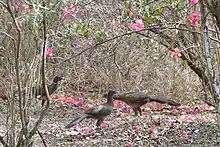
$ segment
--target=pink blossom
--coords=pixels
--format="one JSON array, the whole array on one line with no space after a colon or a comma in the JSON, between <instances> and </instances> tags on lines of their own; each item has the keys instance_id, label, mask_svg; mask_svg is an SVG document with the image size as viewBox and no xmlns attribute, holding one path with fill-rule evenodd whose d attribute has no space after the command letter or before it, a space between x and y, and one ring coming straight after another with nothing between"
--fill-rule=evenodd
<instances>
[{"instance_id":1,"label":"pink blossom","mask_svg":"<svg viewBox=\"0 0 220 147\"><path fill-rule=\"evenodd\" d=\"M201 14L197 11L195 11L191 14L190 18L187 19L186 22L190 23L192 26L197 27L199 23L198 23L200 15Z\"/></svg>"},{"instance_id":2,"label":"pink blossom","mask_svg":"<svg viewBox=\"0 0 220 147\"><path fill-rule=\"evenodd\" d=\"M126 146L127 147L133 147L134 146L132 142L128 142Z\"/></svg>"},{"instance_id":3,"label":"pink blossom","mask_svg":"<svg viewBox=\"0 0 220 147\"><path fill-rule=\"evenodd\" d=\"M115 121L114 123L113 121L111 124L111 127L115 127L116 125Z\"/></svg>"},{"instance_id":4,"label":"pink blossom","mask_svg":"<svg viewBox=\"0 0 220 147\"><path fill-rule=\"evenodd\" d=\"M102 128L107 127L108 127L108 124L106 122L102 122L101 127L104 127Z\"/></svg>"},{"instance_id":5,"label":"pink blossom","mask_svg":"<svg viewBox=\"0 0 220 147\"><path fill-rule=\"evenodd\" d=\"M67 98L65 101L65 103L74 104L76 100L73 98Z\"/></svg>"},{"instance_id":6,"label":"pink blossom","mask_svg":"<svg viewBox=\"0 0 220 147\"><path fill-rule=\"evenodd\" d=\"M197 4L198 2L198 0L191 0L190 5L193 6Z\"/></svg>"},{"instance_id":7,"label":"pink blossom","mask_svg":"<svg viewBox=\"0 0 220 147\"><path fill-rule=\"evenodd\" d=\"M114 100L114 106L115 108L119 108L120 105L121 107L121 101L119 100Z\"/></svg>"},{"instance_id":8,"label":"pink blossom","mask_svg":"<svg viewBox=\"0 0 220 147\"><path fill-rule=\"evenodd\" d=\"M111 24L113 28L120 28L121 24L120 20L114 20L116 19L112 20Z\"/></svg>"},{"instance_id":9,"label":"pink blossom","mask_svg":"<svg viewBox=\"0 0 220 147\"><path fill-rule=\"evenodd\" d=\"M179 108L175 107L173 107L171 111L177 113L179 112Z\"/></svg>"},{"instance_id":10,"label":"pink blossom","mask_svg":"<svg viewBox=\"0 0 220 147\"><path fill-rule=\"evenodd\" d=\"M53 48L48 48L46 53L46 57L52 57L53 55Z\"/></svg>"},{"instance_id":11,"label":"pink blossom","mask_svg":"<svg viewBox=\"0 0 220 147\"><path fill-rule=\"evenodd\" d=\"M26 15L30 14L30 10L29 5L25 4L22 4L19 9L20 11L21 12L26 14Z\"/></svg>"},{"instance_id":12,"label":"pink blossom","mask_svg":"<svg viewBox=\"0 0 220 147\"><path fill-rule=\"evenodd\" d=\"M194 115L189 115L191 114L187 115L182 115L181 117L183 122L195 122L196 118L196 116Z\"/></svg>"},{"instance_id":13,"label":"pink blossom","mask_svg":"<svg viewBox=\"0 0 220 147\"><path fill-rule=\"evenodd\" d=\"M180 48L176 48L172 51L171 56L174 60L178 62L178 60L181 56L181 49Z\"/></svg>"},{"instance_id":14,"label":"pink blossom","mask_svg":"<svg viewBox=\"0 0 220 147\"><path fill-rule=\"evenodd\" d=\"M67 19L65 18L69 19L73 17L71 16L77 13L77 10L72 3L68 3L64 8L61 15L62 19Z\"/></svg>"},{"instance_id":15,"label":"pink blossom","mask_svg":"<svg viewBox=\"0 0 220 147\"><path fill-rule=\"evenodd\" d=\"M214 107L212 106L210 106L206 104L201 104L203 105L199 105L197 106L199 110L214 110Z\"/></svg>"},{"instance_id":16,"label":"pink blossom","mask_svg":"<svg viewBox=\"0 0 220 147\"><path fill-rule=\"evenodd\" d=\"M129 14L133 14L133 10L130 8L126 9L125 12L127 12Z\"/></svg>"},{"instance_id":17,"label":"pink blossom","mask_svg":"<svg viewBox=\"0 0 220 147\"><path fill-rule=\"evenodd\" d=\"M135 23L132 24L132 30L136 31L141 30L142 30L146 27L145 26L142 19L136 19Z\"/></svg>"},{"instance_id":18,"label":"pink blossom","mask_svg":"<svg viewBox=\"0 0 220 147\"><path fill-rule=\"evenodd\" d=\"M18 27L22 27L23 26L22 23L22 19L19 17L15 19L16 23Z\"/></svg>"},{"instance_id":19,"label":"pink blossom","mask_svg":"<svg viewBox=\"0 0 220 147\"><path fill-rule=\"evenodd\" d=\"M128 112L129 110L128 106L123 106L122 109L124 112Z\"/></svg>"},{"instance_id":20,"label":"pink blossom","mask_svg":"<svg viewBox=\"0 0 220 147\"><path fill-rule=\"evenodd\" d=\"M174 117L168 117L167 120L168 122L173 123L178 122L178 119L177 118L173 116Z\"/></svg>"},{"instance_id":21,"label":"pink blossom","mask_svg":"<svg viewBox=\"0 0 220 147\"><path fill-rule=\"evenodd\" d=\"M23 5L17 5L11 6L11 11L14 13L19 13L17 12L24 13L27 15L30 14L31 9L30 9L29 5L25 4L21 4Z\"/></svg>"},{"instance_id":22,"label":"pink blossom","mask_svg":"<svg viewBox=\"0 0 220 147\"><path fill-rule=\"evenodd\" d=\"M158 133L154 130L152 129L148 131L148 134L154 134Z\"/></svg>"},{"instance_id":23,"label":"pink blossom","mask_svg":"<svg viewBox=\"0 0 220 147\"><path fill-rule=\"evenodd\" d=\"M94 130L90 127L83 127L77 126L73 129L75 130L81 134L87 134L93 131Z\"/></svg>"},{"instance_id":24,"label":"pink blossom","mask_svg":"<svg viewBox=\"0 0 220 147\"><path fill-rule=\"evenodd\" d=\"M194 11L192 14L192 16L197 17L201 16L200 15L200 12L198 11Z\"/></svg>"},{"instance_id":25,"label":"pink blossom","mask_svg":"<svg viewBox=\"0 0 220 147\"><path fill-rule=\"evenodd\" d=\"M188 135L186 131L184 131L180 133L180 136L184 138L188 138Z\"/></svg>"},{"instance_id":26,"label":"pink blossom","mask_svg":"<svg viewBox=\"0 0 220 147\"><path fill-rule=\"evenodd\" d=\"M141 126L137 125L135 129L135 130L137 133L141 132L142 128Z\"/></svg>"},{"instance_id":27,"label":"pink blossom","mask_svg":"<svg viewBox=\"0 0 220 147\"><path fill-rule=\"evenodd\" d=\"M54 100L57 101L58 101L62 103L75 104L76 103L76 99L75 98L67 97L60 97Z\"/></svg>"},{"instance_id":28,"label":"pink blossom","mask_svg":"<svg viewBox=\"0 0 220 147\"><path fill-rule=\"evenodd\" d=\"M84 107L83 106L83 102L81 101L80 101L76 103L76 106L80 108Z\"/></svg>"},{"instance_id":29,"label":"pink blossom","mask_svg":"<svg viewBox=\"0 0 220 147\"><path fill-rule=\"evenodd\" d=\"M160 122L159 121L155 121L152 123L156 126L160 125Z\"/></svg>"},{"instance_id":30,"label":"pink blossom","mask_svg":"<svg viewBox=\"0 0 220 147\"><path fill-rule=\"evenodd\" d=\"M11 10L14 14L14 12L18 12L19 10L19 8L16 4L15 6L11 6Z\"/></svg>"}]
</instances>

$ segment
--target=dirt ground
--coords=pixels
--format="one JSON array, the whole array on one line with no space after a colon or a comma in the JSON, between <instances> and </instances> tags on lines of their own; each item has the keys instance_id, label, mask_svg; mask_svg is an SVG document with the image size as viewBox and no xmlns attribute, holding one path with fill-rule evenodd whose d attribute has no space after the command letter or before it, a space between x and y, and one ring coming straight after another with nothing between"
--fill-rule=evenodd
<instances>
[{"instance_id":1,"label":"dirt ground","mask_svg":"<svg viewBox=\"0 0 220 147\"><path fill-rule=\"evenodd\" d=\"M116 108L111 115L105 119L105 123L102 125L102 129L94 128L95 121L90 119L85 120L78 125L70 129L65 129L64 126L81 113L83 110L72 105L63 104L55 102L51 104L49 111L39 129L48 147L89 147L87 146L96 147L104 146L103 147L113 146L118 147L124 146L125 147L132 147L147 146L151 147L180 146L220 146L220 129L215 120L215 115L214 110L209 110L198 107L193 107L181 106L177 112L171 109L153 110L147 109L151 106L146 105L142 116L135 117L132 111L128 112L123 112ZM34 147L44 147L42 140L38 133L34 137ZM1 113L0 123L4 124L3 119L4 121L5 114ZM3 125L0 125L0 134L2 135L4 131ZM0 103L0 108L1 112L5 107L4 103ZM36 119L34 116L32 119Z\"/></svg>"}]
</instances>

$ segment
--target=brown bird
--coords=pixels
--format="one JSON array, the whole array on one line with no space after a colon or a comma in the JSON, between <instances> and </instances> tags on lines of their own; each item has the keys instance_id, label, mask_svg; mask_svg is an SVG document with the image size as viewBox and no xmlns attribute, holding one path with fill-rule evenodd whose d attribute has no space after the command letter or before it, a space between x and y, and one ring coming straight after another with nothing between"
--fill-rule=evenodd
<instances>
[{"instance_id":1,"label":"brown bird","mask_svg":"<svg viewBox=\"0 0 220 147\"><path fill-rule=\"evenodd\" d=\"M65 128L70 128L75 125L79 123L86 118L92 118L97 119L97 121L96 126L99 127L103 121L106 116L110 115L113 109L113 100L112 96L116 93L113 91L109 91L106 97L107 97L107 103L95 106L96 107L92 107L85 111L82 115L78 117L68 124Z\"/></svg>"},{"instance_id":2,"label":"brown bird","mask_svg":"<svg viewBox=\"0 0 220 147\"><path fill-rule=\"evenodd\" d=\"M147 103L151 102L155 102L163 104L167 104L173 106L178 106L182 105L174 101L168 99L164 99L154 98L151 97L147 94L143 92L130 92L128 93L114 94L113 97L113 99L122 101L131 107L135 113L135 117L136 116L138 115L138 111L139 112L141 116L142 114L141 106L145 105ZM105 93L103 97L106 97L106 95Z\"/></svg>"}]
</instances>

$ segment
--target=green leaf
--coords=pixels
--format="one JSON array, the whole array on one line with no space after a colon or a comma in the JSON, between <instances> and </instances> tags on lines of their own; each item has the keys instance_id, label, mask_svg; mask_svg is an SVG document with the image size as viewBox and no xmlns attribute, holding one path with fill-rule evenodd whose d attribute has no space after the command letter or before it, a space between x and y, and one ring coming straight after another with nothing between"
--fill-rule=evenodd
<instances>
[{"instance_id":1,"label":"green leaf","mask_svg":"<svg viewBox=\"0 0 220 147\"><path fill-rule=\"evenodd\" d=\"M183 68L186 69L188 65L188 64L187 60L183 60L182 63Z\"/></svg>"},{"instance_id":2,"label":"green leaf","mask_svg":"<svg viewBox=\"0 0 220 147\"><path fill-rule=\"evenodd\" d=\"M122 12L122 16L123 18L127 18L129 15L129 13L127 12Z\"/></svg>"},{"instance_id":3,"label":"green leaf","mask_svg":"<svg viewBox=\"0 0 220 147\"><path fill-rule=\"evenodd\" d=\"M148 4L148 0L143 0L144 5L145 4Z\"/></svg>"},{"instance_id":4,"label":"green leaf","mask_svg":"<svg viewBox=\"0 0 220 147\"><path fill-rule=\"evenodd\" d=\"M48 30L48 33L52 33L53 31L50 27Z\"/></svg>"},{"instance_id":5,"label":"green leaf","mask_svg":"<svg viewBox=\"0 0 220 147\"><path fill-rule=\"evenodd\" d=\"M104 37L99 37L95 40L99 43L100 43L104 41Z\"/></svg>"},{"instance_id":6,"label":"green leaf","mask_svg":"<svg viewBox=\"0 0 220 147\"><path fill-rule=\"evenodd\" d=\"M89 32L87 28L86 30L86 27L82 25L79 25L77 29L77 31L81 36L82 34L84 38L85 37L87 40L89 37Z\"/></svg>"},{"instance_id":7,"label":"green leaf","mask_svg":"<svg viewBox=\"0 0 220 147\"><path fill-rule=\"evenodd\" d=\"M145 23L146 28L148 28L151 22L151 17L148 12L146 12L144 17Z\"/></svg>"},{"instance_id":8,"label":"green leaf","mask_svg":"<svg viewBox=\"0 0 220 147\"><path fill-rule=\"evenodd\" d=\"M88 99L92 100L96 100L98 98L95 96L93 96Z\"/></svg>"},{"instance_id":9,"label":"green leaf","mask_svg":"<svg viewBox=\"0 0 220 147\"><path fill-rule=\"evenodd\" d=\"M89 37L89 31L85 31L83 35L87 40Z\"/></svg>"},{"instance_id":10,"label":"green leaf","mask_svg":"<svg viewBox=\"0 0 220 147\"><path fill-rule=\"evenodd\" d=\"M131 2L132 1L129 0L125 1L125 6L126 8L130 8L131 6Z\"/></svg>"},{"instance_id":11,"label":"green leaf","mask_svg":"<svg viewBox=\"0 0 220 147\"><path fill-rule=\"evenodd\" d=\"M83 34L85 30L85 27L81 25L79 25L77 31L79 32L77 33Z\"/></svg>"},{"instance_id":12,"label":"green leaf","mask_svg":"<svg viewBox=\"0 0 220 147\"><path fill-rule=\"evenodd\" d=\"M97 32L100 36L105 36L105 33L104 29L99 28Z\"/></svg>"}]
</instances>

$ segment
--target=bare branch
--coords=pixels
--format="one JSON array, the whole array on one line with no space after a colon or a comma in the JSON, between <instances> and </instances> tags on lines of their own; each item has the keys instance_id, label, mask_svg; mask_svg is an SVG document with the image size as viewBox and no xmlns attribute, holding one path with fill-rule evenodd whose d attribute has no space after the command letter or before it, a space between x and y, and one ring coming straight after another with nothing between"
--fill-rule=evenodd
<instances>
[{"instance_id":1,"label":"bare branch","mask_svg":"<svg viewBox=\"0 0 220 147\"><path fill-rule=\"evenodd\" d=\"M8 9L7 4L3 3L5 2L0 1L0 4L2 4L4 8L5 7L7 9Z\"/></svg>"},{"instance_id":2,"label":"bare branch","mask_svg":"<svg viewBox=\"0 0 220 147\"><path fill-rule=\"evenodd\" d=\"M4 136L0 136L0 141L4 147L8 147L8 146L3 137Z\"/></svg>"},{"instance_id":3,"label":"bare branch","mask_svg":"<svg viewBox=\"0 0 220 147\"><path fill-rule=\"evenodd\" d=\"M49 95L47 87L45 81L46 81L45 78L45 69L46 59L46 55L47 39L47 33L46 16L46 10L44 10L43 17L43 33L44 31L43 39L44 43L43 41L43 53L42 62L43 60L42 65L42 80L44 88L46 92L46 104L41 113L39 118L35 124L35 125L31 131L30 132L28 138L30 139L36 132L46 113L49 108ZM43 6L45 6L45 2L43 2Z\"/></svg>"},{"instance_id":4,"label":"bare branch","mask_svg":"<svg viewBox=\"0 0 220 147\"><path fill-rule=\"evenodd\" d=\"M45 140L39 130L37 130L37 132L39 135L45 147L49 147L48 146Z\"/></svg>"}]
</instances>

